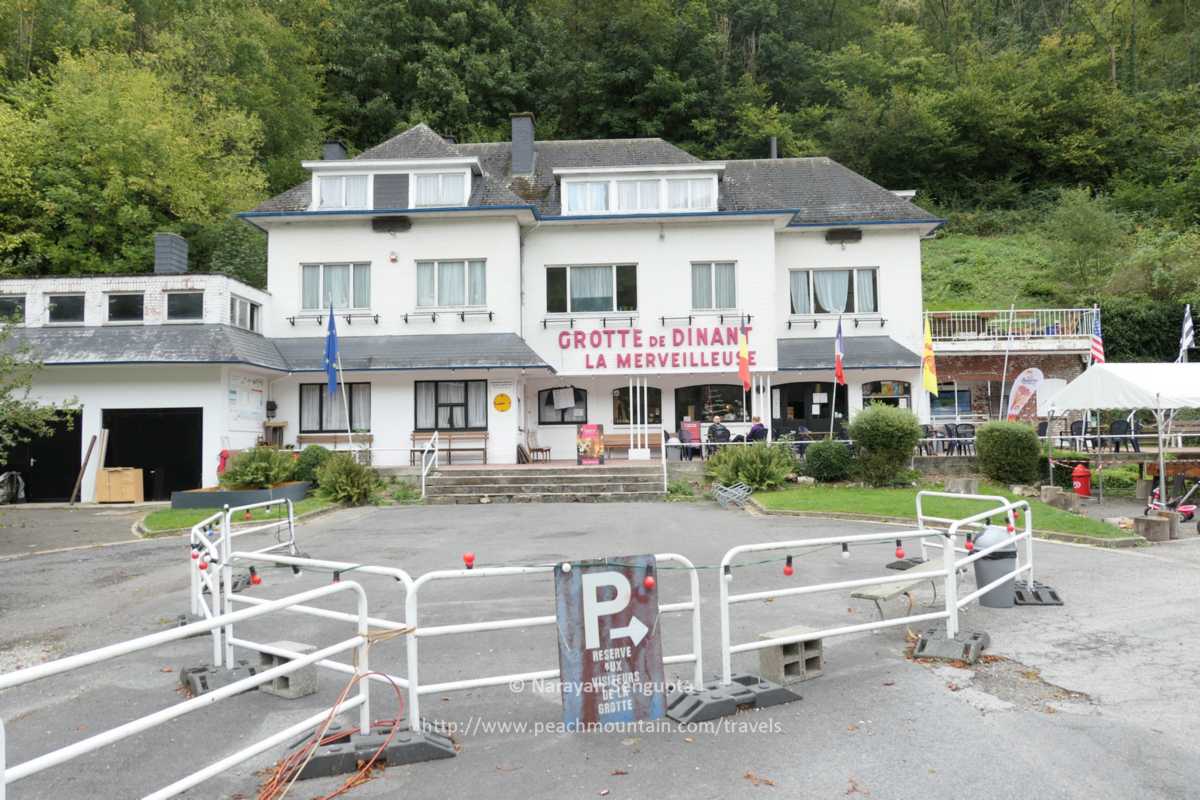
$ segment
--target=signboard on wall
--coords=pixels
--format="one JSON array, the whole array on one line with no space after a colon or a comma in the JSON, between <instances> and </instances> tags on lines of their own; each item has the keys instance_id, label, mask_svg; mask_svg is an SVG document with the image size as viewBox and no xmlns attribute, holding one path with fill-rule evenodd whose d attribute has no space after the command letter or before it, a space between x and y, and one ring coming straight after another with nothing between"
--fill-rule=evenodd
<instances>
[{"instance_id":1,"label":"signboard on wall","mask_svg":"<svg viewBox=\"0 0 1200 800\"><path fill-rule=\"evenodd\" d=\"M659 719L665 712L664 670L661 641L659 635L657 585L654 578L656 564L653 554L562 564L555 568L555 583L563 720L568 729L579 730L581 725Z\"/></svg>"},{"instance_id":2,"label":"signboard on wall","mask_svg":"<svg viewBox=\"0 0 1200 800\"><path fill-rule=\"evenodd\" d=\"M248 431L261 432L266 416L266 378L231 371L229 379L228 400L228 428L232 431Z\"/></svg>"},{"instance_id":3,"label":"signboard on wall","mask_svg":"<svg viewBox=\"0 0 1200 800\"><path fill-rule=\"evenodd\" d=\"M665 328L655 331L645 331L639 328L606 328L561 330L555 339L560 353L560 372L575 373L611 373L625 374L641 372L665 373L738 372L738 325L697 325L687 327ZM750 348L748 353L751 370L759 366L751 326L745 328Z\"/></svg>"},{"instance_id":4,"label":"signboard on wall","mask_svg":"<svg viewBox=\"0 0 1200 800\"><path fill-rule=\"evenodd\" d=\"M605 463L605 456L603 438L603 425L593 423L577 425L576 445L578 465L596 465Z\"/></svg>"}]
</instances>

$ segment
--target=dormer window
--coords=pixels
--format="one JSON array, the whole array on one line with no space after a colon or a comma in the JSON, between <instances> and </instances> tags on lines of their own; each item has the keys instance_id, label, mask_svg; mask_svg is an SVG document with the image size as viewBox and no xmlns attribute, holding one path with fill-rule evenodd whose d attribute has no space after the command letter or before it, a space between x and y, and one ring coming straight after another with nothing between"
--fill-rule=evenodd
<instances>
[{"instance_id":1,"label":"dormer window","mask_svg":"<svg viewBox=\"0 0 1200 800\"><path fill-rule=\"evenodd\" d=\"M715 210L715 181L708 178L689 178L685 179L667 179L668 201L668 208L672 210Z\"/></svg>"},{"instance_id":2,"label":"dormer window","mask_svg":"<svg viewBox=\"0 0 1200 800\"><path fill-rule=\"evenodd\" d=\"M440 172L438 173L418 173L414 175L415 181L414 207L467 206L466 172Z\"/></svg>"},{"instance_id":3,"label":"dormer window","mask_svg":"<svg viewBox=\"0 0 1200 800\"><path fill-rule=\"evenodd\" d=\"M609 186L608 181L581 181L567 183L567 209L573 213L603 212L608 210Z\"/></svg>"},{"instance_id":4,"label":"dormer window","mask_svg":"<svg viewBox=\"0 0 1200 800\"><path fill-rule=\"evenodd\" d=\"M648 179L650 180L626 180L617 182L617 188L618 210L623 211L651 211L657 209L660 204L660 180Z\"/></svg>"},{"instance_id":5,"label":"dormer window","mask_svg":"<svg viewBox=\"0 0 1200 800\"><path fill-rule=\"evenodd\" d=\"M601 214L605 213L636 214L674 213L717 210L717 174L696 174L708 171L689 166L686 171L668 166L651 168L611 168L604 170L563 169L554 171L560 176L563 213L570 215ZM716 173L723 165L709 167ZM604 171L611 174L593 174Z\"/></svg>"},{"instance_id":6,"label":"dormer window","mask_svg":"<svg viewBox=\"0 0 1200 800\"><path fill-rule=\"evenodd\" d=\"M323 175L318 178L320 191L318 208L323 209L369 209L368 196L368 175L347 175L341 176Z\"/></svg>"}]
</instances>

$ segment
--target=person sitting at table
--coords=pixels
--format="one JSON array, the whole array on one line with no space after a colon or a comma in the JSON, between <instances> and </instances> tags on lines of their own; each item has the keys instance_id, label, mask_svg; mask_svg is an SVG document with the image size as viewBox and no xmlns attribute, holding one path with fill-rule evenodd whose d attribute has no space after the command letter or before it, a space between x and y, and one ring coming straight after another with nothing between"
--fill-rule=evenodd
<instances>
[{"instance_id":1,"label":"person sitting at table","mask_svg":"<svg viewBox=\"0 0 1200 800\"><path fill-rule=\"evenodd\" d=\"M731 434L728 428L722 424L720 416L714 416L713 421L710 425L707 432L707 442L725 443L730 441ZM715 453L718 448L712 447L707 448L709 455Z\"/></svg>"},{"instance_id":2,"label":"person sitting at table","mask_svg":"<svg viewBox=\"0 0 1200 800\"><path fill-rule=\"evenodd\" d=\"M760 417L754 416L752 419L752 425L746 437L746 441L752 442L757 441L763 441L767 439L767 430L761 421Z\"/></svg>"}]
</instances>

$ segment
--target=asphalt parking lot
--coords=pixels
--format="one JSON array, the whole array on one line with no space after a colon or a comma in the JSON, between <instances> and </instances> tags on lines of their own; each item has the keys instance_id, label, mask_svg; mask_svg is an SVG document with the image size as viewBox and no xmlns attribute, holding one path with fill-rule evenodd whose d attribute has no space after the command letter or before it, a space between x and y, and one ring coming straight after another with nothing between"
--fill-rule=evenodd
<instances>
[{"instance_id":1,"label":"asphalt parking lot","mask_svg":"<svg viewBox=\"0 0 1200 800\"><path fill-rule=\"evenodd\" d=\"M538 733L518 726L551 725L562 717L560 699L552 693L502 687L426 696L422 715L456 727L460 753L452 760L389 769L347 797L679 797L1048 798L1188 798L1200 783L1199 733L1200 623L1195 615L1200 539L1147 549L1119 552L1040 541L1035 548L1038 578L1057 587L1068 603L1062 608L977 609L963 616L963 628L987 630L1000 660L967 672L905 659L906 631L897 628L828 640L824 676L799 685L802 701L735 716L731 725L699 731L678 728L607 734ZM301 545L311 556L402 566L412 574L459 566L462 551L475 551L479 564L530 563L672 550L710 566L733 544L881 530L871 523L752 516L703 503L368 508L337 512L300 528ZM186 606L187 556L181 540L173 539L0 561L1 671L163 629ZM10 786L9 798L138 797L329 705L343 682L324 672L319 694L292 702L252 692ZM209 660L209 640L193 639L0 693L0 715L7 725L9 765L177 702L177 669ZM557 667L557 650L552 627L426 639L420 652L423 682ZM449 583L422 595L422 623L554 613L553 580L543 575ZM735 641L793 624L820 626L874 620L875 607L844 592L738 605L732 610ZM832 551L798 552L793 579L772 563L738 571L736 590L879 575L891 557L891 545L855 548L849 561ZM323 645L347 636L347 625L287 614L247 623L238 632L264 642L285 639ZM264 769L283 753L272 750L187 794L188 798L254 797ZM719 668L716 571L702 571L705 673ZM329 582L329 574L269 569L254 594L276 598ZM361 576L374 615L398 618L402 593L389 579ZM403 674L403 643L393 640L372 649L371 666ZM679 652L689 640L682 616L663 622L665 653ZM683 597L684 576L661 571L659 588L664 602ZM289 797L314 797L335 788L337 781L303 781ZM373 693L377 718L395 713L390 690ZM735 660L735 667L754 668L754 654Z\"/></svg>"}]
</instances>

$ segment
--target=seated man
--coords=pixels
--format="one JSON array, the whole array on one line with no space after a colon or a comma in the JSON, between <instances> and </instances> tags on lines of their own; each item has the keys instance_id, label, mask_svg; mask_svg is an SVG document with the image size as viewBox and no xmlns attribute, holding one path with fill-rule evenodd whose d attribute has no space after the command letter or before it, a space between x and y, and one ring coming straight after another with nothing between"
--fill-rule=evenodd
<instances>
[{"instance_id":1,"label":"seated man","mask_svg":"<svg viewBox=\"0 0 1200 800\"><path fill-rule=\"evenodd\" d=\"M712 424L709 427L707 433L707 441L714 442L722 443L730 441L731 434L728 428L722 424L720 416L714 416ZM714 453L719 449L714 447L709 447L707 450L709 455Z\"/></svg>"}]
</instances>

